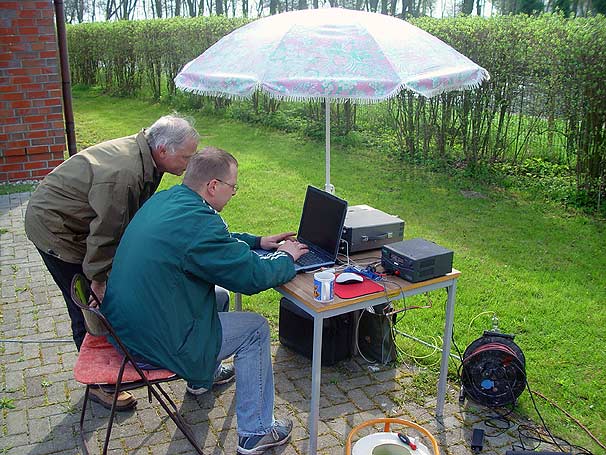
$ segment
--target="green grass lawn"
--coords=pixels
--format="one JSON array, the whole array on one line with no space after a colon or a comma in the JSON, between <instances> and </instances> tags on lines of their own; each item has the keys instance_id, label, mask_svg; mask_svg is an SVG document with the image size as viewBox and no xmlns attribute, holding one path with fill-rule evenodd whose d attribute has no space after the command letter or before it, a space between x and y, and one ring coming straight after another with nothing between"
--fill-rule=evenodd
<instances>
[{"instance_id":1,"label":"green grass lawn","mask_svg":"<svg viewBox=\"0 0 606 455\"><path fill-rule=\"evenodd\" d=\"M462 272L458 285L455 318L455 340L461 350L490 327L493 314L497 315L501 331L516 335L515 340L524 352L529 386L553 400L584 424L602 441L606 440L606 400L601 396L606 380L606 310L606 239L604 223L566 211L555 205L526 200L520 195L495 189L475 187L473 183L407 166L389 157L379 156L371 150L333 147L332 180L338 194L352 205L367 204L405 219L405 238L422 237L454 250L454 266ZM222 214L232 231L246 231L263 235L297 228L306 186L310 184L320 187L324 185L324 144L216 117L193 113L202 144L220 147L232 152L240 162L239 191ZM134 100L112 98L76 90L74 99L79 148L104 140L134 133L170 111L170 107ZM446 293L438 292L432 294L433 308L411 311L398 322L398 328L433 343L441 343ZM602 450L567 418L538 397L539 409L554 433L598 453ZM245 307L262 313L277 327L279 293L271 290L244 299ZM439 354L418 344L400 340L405 362L420 362L436 371ZM539 421L526 391L520 398L519 412ZM482 191L486 198L466 198L460 190ZM167 175L161 187L166 188L181 180ZM412 298L406 304L425 303L427 296ZM449 369L454 381L458 365L453 360Z\"/></svg>"}]
</instances>

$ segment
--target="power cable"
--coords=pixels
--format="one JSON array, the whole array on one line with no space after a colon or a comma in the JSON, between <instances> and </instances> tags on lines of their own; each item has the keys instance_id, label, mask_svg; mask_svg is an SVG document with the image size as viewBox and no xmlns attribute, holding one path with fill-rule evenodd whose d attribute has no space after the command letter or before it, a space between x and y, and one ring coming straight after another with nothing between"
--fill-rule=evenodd
<instances>
[{"instance_id":1,"label":"power cable","mask_svg":"<svg viewBox=\"0 0 606 455\"><path fill-rule=\"evenodd\" d=\"M602 448L606 450L606 446L596 437L592 434L590 430L578 420L552 400L541 393L536 391L532 391L532 393L540 397L559 410L563 413L573 421L584 431L588 434L588 436Z\"/></svg>"}]
</instances>

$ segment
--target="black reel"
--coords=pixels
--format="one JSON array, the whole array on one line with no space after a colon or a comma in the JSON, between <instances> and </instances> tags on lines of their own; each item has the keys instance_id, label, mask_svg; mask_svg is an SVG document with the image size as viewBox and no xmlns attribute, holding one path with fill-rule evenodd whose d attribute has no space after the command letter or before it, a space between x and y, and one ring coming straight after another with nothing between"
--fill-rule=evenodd
<instances>
[{"instance_id":1,"label":"black reel","mask_svg":"<svg viewBox=\"0 0 606 455\"><path fill-rule=\"evenodd\" d=\"M475 402L490 407L500 407L515 402L526 386L525 360L523 352L513 341L513 335L502 334L497 332L485 331L482 337L478 338L469 345L463 355L461 380L463 389L461 399L466 395Z\"/></svg>"}]
</instances>

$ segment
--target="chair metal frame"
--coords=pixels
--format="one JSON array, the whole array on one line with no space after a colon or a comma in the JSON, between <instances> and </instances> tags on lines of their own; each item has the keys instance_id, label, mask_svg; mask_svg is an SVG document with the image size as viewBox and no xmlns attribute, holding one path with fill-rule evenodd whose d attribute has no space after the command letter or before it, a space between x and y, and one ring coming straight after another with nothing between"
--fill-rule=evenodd
<instances>
[{"instance_id":1,"label":"chair metal frame","mask_svg":"<svg viewBox=\"0 0 606 455\"><path fill-rule=\"evenodd\" d=\"M106 385L114 385L113 400L102 455L107 453L112 428L115 416L117 399L121 392L147 387L148 399L151 404L154 397L185 436L199 455L203 455L202 449L196 441L190 427L182 417L175 403L160 384L182 379L177 375L164 379L151 380L147 378L127 348L123 343L107 319L99 310L100 302L98 298L92 290L86 278L82 274L77 274L72 278L71 289L71 297L74 302L83 311L87 333L93 336L112 336L124 354L119 372L114 384L86 384L86 388L80 420L80 437L85 454L89 454L88 446L84 436L84 420L91 387ZM140 376L140 380L129 382L122 382L125 369L129 362Z\"/></svg>"}]
</instances>

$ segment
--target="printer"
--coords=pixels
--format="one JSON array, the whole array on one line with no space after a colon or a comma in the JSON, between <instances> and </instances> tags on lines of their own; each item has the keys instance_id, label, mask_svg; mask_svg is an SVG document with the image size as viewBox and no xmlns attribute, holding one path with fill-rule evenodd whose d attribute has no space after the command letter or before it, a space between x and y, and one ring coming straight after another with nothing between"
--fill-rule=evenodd
<instances>
[{"instance_id":1,"label":"printer","mask_svg":"<svg viewBox=\"0 0 606 455\"><path fill-rule=\"evenodd\" d=\"M342 239L339 252L343 254L350 254L366 250L377 249L387 244L403 240L404 230L404 221L396 216L391 215L367 205L357 205L348 207L343 230Z\"/></svg>"}]
</instances>

